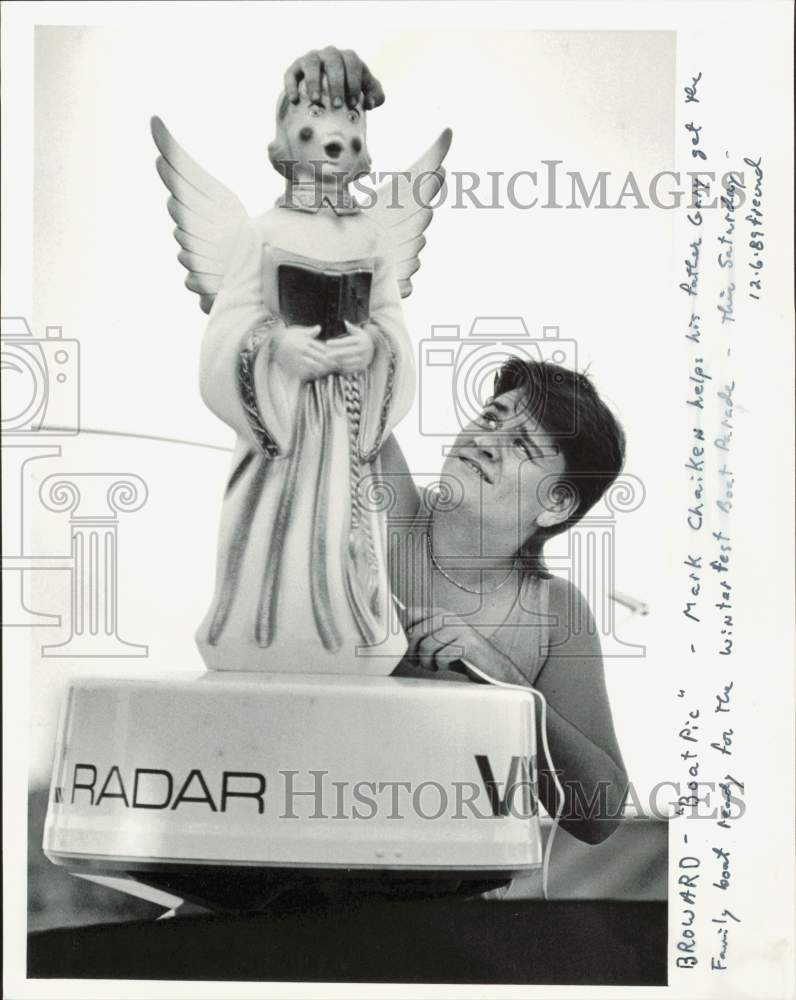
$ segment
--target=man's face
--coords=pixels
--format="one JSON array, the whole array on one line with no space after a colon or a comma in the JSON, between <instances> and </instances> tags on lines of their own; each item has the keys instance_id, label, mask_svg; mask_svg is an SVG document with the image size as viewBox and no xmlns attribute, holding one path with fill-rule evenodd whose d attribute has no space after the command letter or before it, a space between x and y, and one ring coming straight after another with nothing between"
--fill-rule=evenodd
<instances>
[{"instance_id":1,"label":"man's face","mask_svg":"<svg viewBox=\"0 0 796 1000\"><path fill-rule=\"evenodd\" d=\"M551 508L550 493L566 470L566 461L551 435L539 427L528 410L526 392L517 388L492 399L477 419L463 429L446 459L443 472L458 479L462 493L462 512L479 516L481 533L487 548L493 538L495 550L511 548L517 551L538 526L537 517Z\"/></svg>"},{"instance_id":2,"label":"man's face","mask_svg":"<svg viewBox=\"0 0 796 1000\"><path fill-rule=\"evenodd\" d=\"M362 152L365 148L365 113L360 102L355 108L333 107L325 82L319 102L310 101L302 87L298 104L289 104L284 124L292 161L296 161L293 178L302 181L331 180L338 176L350 182L356 175Z\"/></svg>"}]
</instances>

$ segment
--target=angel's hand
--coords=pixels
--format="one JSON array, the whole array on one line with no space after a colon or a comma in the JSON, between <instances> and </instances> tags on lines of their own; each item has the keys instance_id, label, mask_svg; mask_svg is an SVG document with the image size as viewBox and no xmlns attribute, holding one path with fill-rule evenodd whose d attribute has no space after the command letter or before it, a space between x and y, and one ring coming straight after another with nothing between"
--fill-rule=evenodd
<instances>
[{"instance_id":1,"label":"angel's hand","mask_svg":"<svg viewBox=\"0 0 796 1000\"><path fill-rule=\"evenodd\" d=\"M284 82L285 92L294 105L299 101L299 83L304 79L307 93L312 101L320 101L322 76L326 76L332 102L335 107L342 107L344 101L351 107L355 106L362 95L364 109L369 110L384 103L385 97L381 84L371 73L368 67L353 50L339 50L333 46L328 46L321 50L312 50L294 61L285 73Z\"/></svg>"},{"instance_id":2,"label":"angel's hand","mask_svg":"<svg viewBox=\"0 0 796 1000\"><path fill-rule=\"evenodd\" d=\"M308 381L324 377L334 370L331 366L327 350L316 339L321 330L320 325L310 327L298 326L285 326L275 334L275 344L272 357L286 372L303 381Z\"/></svg>"},{"instance_id":3,"label":"angel's hand","mask_svg":"<svg viewBox=\"0 0 796 1000\"><path fill-rule=\"evenodd\" d=\"M373 359L375 351L374 336L375 329L372 325L360 326L344 321L349 335L328 341L326 345L327 354L334 371L344 374L352 374L362 371L368 367Z\"/></svg>"}]
</instances>

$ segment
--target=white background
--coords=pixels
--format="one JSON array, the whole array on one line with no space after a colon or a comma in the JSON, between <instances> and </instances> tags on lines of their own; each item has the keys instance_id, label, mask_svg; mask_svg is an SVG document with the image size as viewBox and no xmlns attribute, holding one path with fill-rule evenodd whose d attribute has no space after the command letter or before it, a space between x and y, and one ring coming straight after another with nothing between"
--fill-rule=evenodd
<instances>
[{"instance_id":1,"label":"white background","mask_svg":"<svg viewBox=\"0 0 796 1000\"><path fill-rule=\"evenodd\" d=\"M785 52L790 10L783 4L623 5L224 5L6 5L5 125L3 315L27 315L38 337L46 324L59 324L82 345L82 426L228 445L228 431L203 407L197 392L198 347L204 321L195 297L184 288L148 129L149 115L159 114L198 162L240 195L252 213L268 208L281 189L265 155L283 68L297 54L332 41L361 52L384 84L388 103L369 116L368 144L376 169L402 169L447 125L455 130L448 171L543 171L542 159L563 160L560 170L581 170L589 188L598 170L611 171L614 194L629 170L642 180L674 167L682 85L703 71L713 130L742 140L732 152L766 151L771 165L772 246L767 303L745 329L746 470L742 521L748 541L744 663L757 682L749 689L747 749L768 736L770 753L753 754L759 812L746 849L747 889L768 899L768 914L746 912L761 931L737 986L766 993L761 983L778 936L788 942L790 916L762 886L778 884L756 852L789 854L790 779L765 791L772 760L790 766L788 723L792 687L789 642L782 639L792 608L789 507L790 420L789 189L789 65ZM675 726L671 698L683 671L674 637L683 591L677 546L681 440L672 431L684 387L678 374L685 307L676 288L687 242L679 235L680 213L651 210L453 210L453 192L435 216L405 315L417 343L437 324L469 325L476 315L522 315L534 335L550 324L577 342L579 368L588 370L628 431L627 470L645 482L647 502L620 523L616 586L650 604L650 616L625 622L623 638L648 645L646 658L606 663L618 733L631 776L641 790L671 777ZM191 637L211 592L217 511L228 459L223 452L97 437L65 444L59 470L139 473L151 488L147 506L120 524L120 631L125 638L150 645L149 658L95 665L129 674L200 667ZM94 668L84 661L40 660L37 636L25 669L6 674L17 733L15 760L20 772L28 718L34 723L26 757L34 777L48 771L54 705L65 675ZM414 470L432 473L440 467L439 440L420 435L416 408L398 432ZM66 551L64 522L37 516L28 551ZM36 594L40 611L63 611L67 584L53 578ZM674 996L728 989L728 982L680 979ZM76 26L38 29L34 94L31 23ZM10 788L18 812L22 782Z\"/></svg>"},{"instance_id":2,"label":"white background","mask_svg":"<svg viewBox=\"0 0 796 1000\"><path fill-rule=\"evenodd\" d=\"M412 297L405 303L407 325L418 348L435 324L458 324L465 337L475 316L522 316L534 337L546 326L558 326L575 365L590 372L626 427L629 444L626 469L647 485L647 500L639 512L619 519L616 586L650 605L650 618L625 624L621 638L656 649L650 656L607 665L620 735L633 779L646 791L661 779L662 757L637 706L665 689L663 579L649 568L662 560L660 452L665 431L654 379L666 347L666 310L653 305L665 300L674 214L657 210L516 209L507 198L508 178L522 170L538 173L537 190L527 179L515 188L519 201L548 200L545 159L561 159L558 200L565 206L573 200L566 170L580 170L589 189L599 170L610 172L609 201L615 202L630 169L645 189L655 173L673 168L674 33L409 30L390 33L370 32L353 40L382 78L389 100L369 117L369 146L377 171L406 168L446 125L455 131L448 171L503 171L498 209L479 209L457 194L453 175L447 201L436 213ZM55 322L81 343L82 427L166 436L228 446L231 432L204 408L197 391L198 346L204 324L197 297L185 290L165 205L166 193L154 171L149 116L159 113L195 159L240 195L253 214L270 206L282 187L265 154L286 59L308 47L306 35L268 31L274 13L262 12L259 31L242 32L233 20L214 30L188 20L176 30L41 27L37 29L34 299L34 330ZM144 668L179 669L200 665L191 640L209 595L224 458L201 450L150 445L96 439L75 444L58 460L35 467L42 476L54 470L129 471L143 475L151 490L147 507L120 526L123 597L120 615L152 649ZM442 383L427 384L398 432L414 472L433 475L441 467L443 438L423 436L419 424L451 430L452 372ZM36 609L57 611L65 580L43 575L36 578ZM41 513L30 545L43 552L64 533L64 521ZM92 664L55 662L40 667L50 702L66 669L87 672ZM49 744L43 732L36 771L49 767ZM96 669L130 669L102 661ZM145 564L126 569L137 554Z\"/></svg>"}]
</instances>

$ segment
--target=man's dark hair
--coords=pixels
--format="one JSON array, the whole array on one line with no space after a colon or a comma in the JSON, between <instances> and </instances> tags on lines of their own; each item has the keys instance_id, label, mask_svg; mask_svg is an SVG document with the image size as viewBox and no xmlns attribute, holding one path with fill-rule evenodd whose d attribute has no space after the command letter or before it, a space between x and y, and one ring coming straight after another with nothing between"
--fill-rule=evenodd
<instances>
[{"instance_id":1,"label":"man's dark hair","mask_svg":"<svg viewBox=\"0 0 796 1000\"><path fill-rule=\"evenodd\" d=\"M551 363L526 360L513 357L501 367L495 378L494 392L496 396L517 389L523 390L526 398L525 411L530 420L556 442L566 463L566 469L553 492L571 489L575 493L577 504L571 517L555 527L539 529L522 547L519 554L524 570L543 576L549 576L542 559L541 548L547 540L574 525L596 504L621 472L625 453L625 435L614 415L601 399L587 376Z\"/></svg>"}]
</instances>

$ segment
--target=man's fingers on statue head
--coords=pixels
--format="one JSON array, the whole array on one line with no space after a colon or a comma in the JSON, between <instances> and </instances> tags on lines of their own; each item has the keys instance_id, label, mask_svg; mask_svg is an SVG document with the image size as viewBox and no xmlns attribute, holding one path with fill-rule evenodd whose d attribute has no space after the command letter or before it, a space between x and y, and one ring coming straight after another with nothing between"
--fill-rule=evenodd
<instances>
[{"instance_id":1,"label":"man's fingers on statue head","mask_svg":"<svg viewBox=\"0 0 796 1000\"><path fill-rule=\"evenodd\" d=\"M323 62L323 68L326 78L330 97L332 105L337 108L342 107L345 97L346 76L342 57L339 51L333 47L327 47L321 54Z\"/></svg>"},{"instance_id":2,"label":"man's fingers on statue head","mask_svg":"<svg viewBox=\"0 0 796 1000\"><path fill-rule=\"evenodd\" d=\"M346 84L346 94L348 106L353 109L359 101L362 89L362 76L363 64L357 55L353 50L342 50L341 55L344 65Z\"/></svg>"},{"instance_id":3,"label":"man's fingers on statue head","mask_svg":"<svg viewBox=\"0 0 796 1000\"><path fill-rule=\"evenodd\" d=\"M301 60L297 58L286 71L284 77L284 90L287 97L294 104L298 103L300 97L298 84L304 76Z\"/></svg>"},{"instance_id":4,"label":"man's fingers on statue head","mask_svg":"<svg viewBox=\"0 0 796 1000\"><path fill-rule=\"evenodd\" d=\"M363 103L366 110L378 107L384 103L385 99L385 95L380 83L372 74L367 66L363 62L362 71L362 81Z\"/></svg>"},{"instance_id":5,"label":"man's fingers on statue head","mask_svg":"<svg viewBox=\"0 0 796 1000\"><path fill-rule=\"evenodd\" d=\"M361 99L364 109L370 110L384 103L385 95L381 85L355 51L348 49L342 51L333 46L328 46L320 51L312 50L293 62L284 75L284 90L289 100L295 105L300 99L300 85L303 80L308 99L315 103L322 99L324 76L332 105L337 108L342 107L345 102L353 109Z\"/></svg>"},{"instance_id":6,"label":"man's fingers on statue head","mask_svg":"<svg viewBox=\"0 0 796 1000\"><path fill-rule=\"evenodd\" d=\"M320 100L321 96L321 77L323 66L320 54L316 51L312 50L305 55L299 62L303 71L303 75L305 82L306 93L310 101L316 102Z\"/></svg>"}]
</instances>

